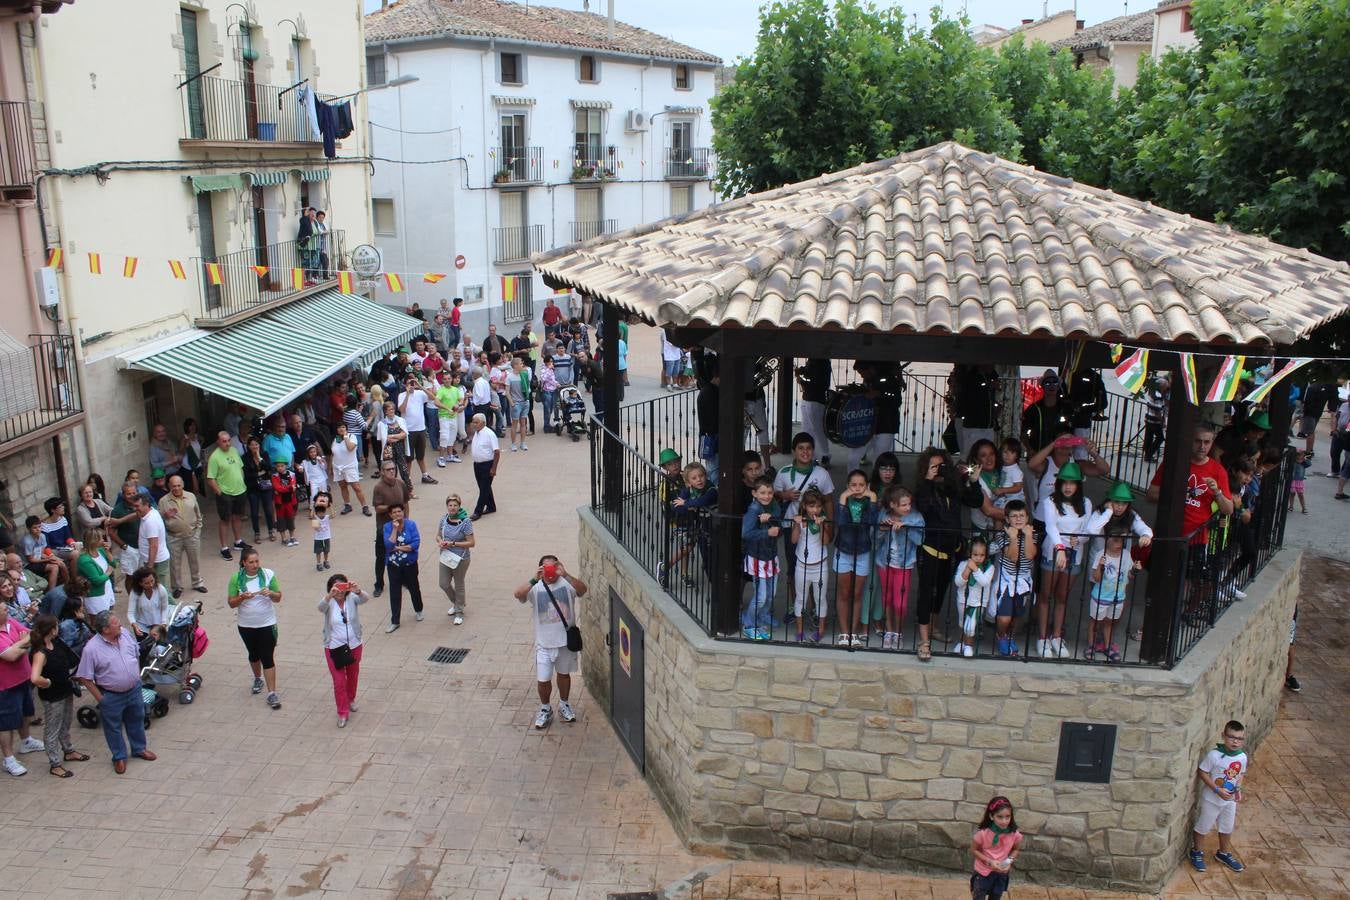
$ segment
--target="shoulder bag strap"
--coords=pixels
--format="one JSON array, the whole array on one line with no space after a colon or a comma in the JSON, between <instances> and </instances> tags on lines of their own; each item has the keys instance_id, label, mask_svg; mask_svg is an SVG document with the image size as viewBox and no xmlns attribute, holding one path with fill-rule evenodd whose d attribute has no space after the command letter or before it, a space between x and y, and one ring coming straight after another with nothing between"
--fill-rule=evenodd
<instances>
[{"instance_id":1,"label":"shoulder bag strap","mask_svg":"<svg viewBox=\"0 0 1350 900\"><path fill-rule=\"evenodd\" d=\"M565 628L570 627L565 617L551 590L546 582L540 581L539 583L543 585L549 597L550 601L560 617Z\"/></svg>"}]
</instances>

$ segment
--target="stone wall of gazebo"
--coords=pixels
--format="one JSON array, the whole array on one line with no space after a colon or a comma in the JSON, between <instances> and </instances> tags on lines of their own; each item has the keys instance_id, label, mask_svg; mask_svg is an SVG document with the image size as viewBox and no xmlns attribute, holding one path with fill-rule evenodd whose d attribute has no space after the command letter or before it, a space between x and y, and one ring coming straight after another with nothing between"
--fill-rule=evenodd
<instances>
[{"instance_id":1,"label":"stone wall of gazebo","mask_svg":"<svg viewBox=\"0 0 1350 900\"><path fill-rule=\"evenodd\" d=\"M606 649L611 589L644 628L646 775L690 849L739 857L855 865L881 869L969 871L969 839L986 801L1000 792L1012 798L1028 842L1018 867L1020 875L1040 882L1159 891L1185 850L1195 801L1194 766L1229 717L1244 720L1254 749L1275 722L1290 622L1298 591L1298 554L1281 552L1201 643L1173 670L942 658L923 665L914 656L719 642L709 638L631 558L587 509L581 510L580 561L592 592L579 617L588 649L581 655L588 691L608 711L614 649ZM1115 751L1109 784L1055 781L1061 726L1067 722L1117 726Z\"/></svg>"}]
</instances>

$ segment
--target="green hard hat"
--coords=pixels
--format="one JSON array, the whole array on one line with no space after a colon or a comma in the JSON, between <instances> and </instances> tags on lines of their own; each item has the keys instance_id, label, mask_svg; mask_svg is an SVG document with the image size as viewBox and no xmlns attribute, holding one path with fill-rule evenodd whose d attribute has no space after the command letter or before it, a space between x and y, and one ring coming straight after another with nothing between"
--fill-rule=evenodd
<instances>
[{"instance_id":1,"label":"green hard hat","mask_svg":"<svg viewBox=\"0 0 1350 900\"><path fill-rule=\"evenodd\" d=\"M1134 498L1130 488L1125 482L1121 481L1115 483L1107 494L1106 500L1125 503L1132 503Z\"/></svg>"},{"instance_id":2,"label":"green hard hat","mask_svg":"<svg viewBox=\"0 0 1350 900\"><path fill-rule=\"evenodd\" d=\"M673 448L666 448L661 450L658 459L658 463L663 466L671 462L679 462L680 456Z\"/></svg>"},{"instance_id":3,"label":"green hard hat","mask_svg":"<svg viewBox=\"0 0 1350 900\"><path fill-rule=\"evenodd\" d=\"M1267 431L1271 430L1271 426L1268 414L1264 410L1250 417L1248 421L1249 426Z\"/></svg>"},{"instance_id":4,"label":"green hard hat","mask_svg":"<svg viewBox=\"0 0 1350 900\"><path fill-rule=\"evenodd\" d=\"M1063 465L1058 471L1056 475L1056 480L1073 481L1080 482L1085 479L1080 468L1076 461L1070 460Z\"/></svg>"}]
</instances>

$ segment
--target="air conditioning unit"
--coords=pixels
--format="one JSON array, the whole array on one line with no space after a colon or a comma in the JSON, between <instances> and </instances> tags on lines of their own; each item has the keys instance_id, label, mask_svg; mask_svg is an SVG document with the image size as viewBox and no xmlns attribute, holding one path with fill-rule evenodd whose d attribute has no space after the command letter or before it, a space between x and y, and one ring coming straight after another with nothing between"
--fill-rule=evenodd
<instances>
[{"instance_id":1,"label":"air conditioning unit","mask_svg":"<svg viewBox=\"0 0 1350 900\"><path fill-rule=\"evenodd\" d=\"M640 110L631 110L626 114L625 127L625 131L631 133L648 131L650 127L650 118L648 114Z\"/></svg>"}]
</instances>

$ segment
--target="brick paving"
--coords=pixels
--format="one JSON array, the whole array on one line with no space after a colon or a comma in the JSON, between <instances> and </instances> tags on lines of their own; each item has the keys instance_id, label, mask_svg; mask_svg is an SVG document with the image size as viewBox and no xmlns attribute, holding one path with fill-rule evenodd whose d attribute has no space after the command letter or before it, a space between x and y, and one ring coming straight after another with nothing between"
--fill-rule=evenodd
<instances>
[{"instance_id":1,"label":"brick paving","mask_svg":"<svg viewBox=\"0 0 1350 900\"><path fill-rule=\"evenodd\" d=\"M283 709L274 712L249 691L250 677L223 591L232 566L213 554L214 524L207 526L205 620L213 645L197 667L206 680L194 705L173 707L148 733L158 762L132 760L125 776L114 776L101 732L76 729L76 743L95 757L62 782L47 776L40 754L23 757L31 773L4 782L9 826L0 856L7 877L0 893L36 897L360 897L569 898L654 890L696 898L841 896L958 898L969 895L964 880L714 859L688 854L600 711L577 689L578 722L537 732L530 726L536 706L529 616L509 595L544 551L575 559L577 523L572 510L589 496L587 446L540 433L525 452L505 454L497 484L500 513L481 519L469 574L470 612L465 626L453 627L424 552L425 622L414 622L406 604L400 631L386 636L386 597L368 606L359 711L338 731L315 605L327 574L315 573L302 524L300 548L263 543L263 564L277 569L283 591L278 662ZM1316 558L1307 562L1300 645L1304 693L1286 698L1274 733L1255 756L1235 844L1250 866L1244 874L1176 872L1166 897L1350 897L1349 802L1339 789L1347 728L1334 715L1350 689L1350 672L1340 652L1350 643L1342 607L1350 566ZM374 522L355 514L335 521L334 566L369 587ZM419 486L412 516L430 532L449 489L473 503L472 470L465 464L434 471L442 484ZM1085 891L1043 888L1016 881L1011 897L1087 897ZM434 665L425 659L438 645L470 649L461 665Z\"/></svg>"}]
</instances>

